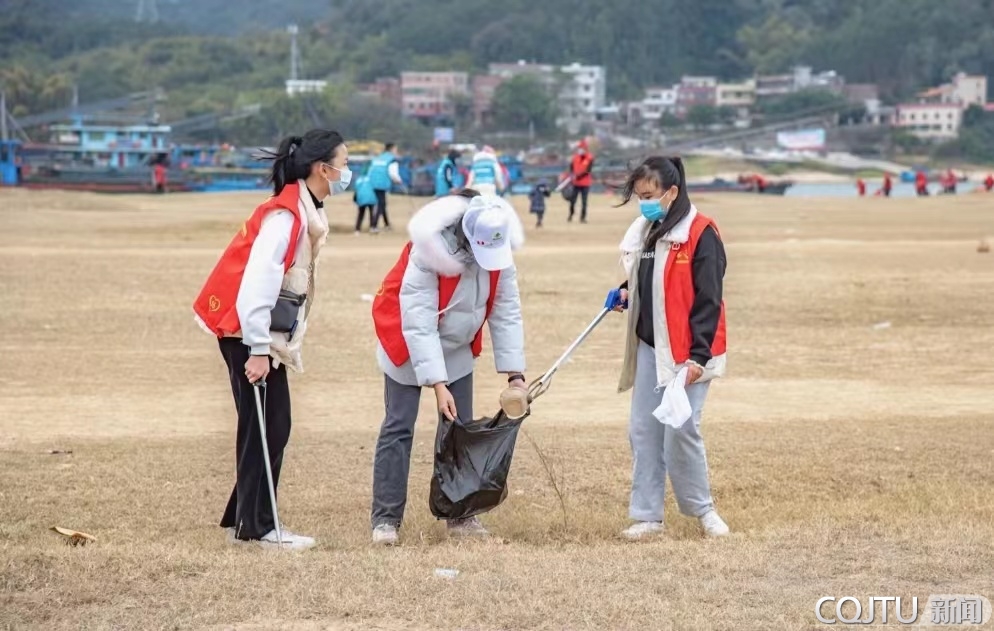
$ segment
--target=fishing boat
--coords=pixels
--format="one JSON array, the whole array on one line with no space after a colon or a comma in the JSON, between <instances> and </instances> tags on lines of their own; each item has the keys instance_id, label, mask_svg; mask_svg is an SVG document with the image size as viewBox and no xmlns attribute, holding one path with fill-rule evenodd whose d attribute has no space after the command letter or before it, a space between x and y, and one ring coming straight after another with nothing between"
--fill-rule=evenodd
<instances>
[{"instance_id":1,"label":"fishing boat","mask_svg":"<svg viewBox=\"0 0 994 631\"><path fill-rule=\"evenodd\" d=\"M169 155L170 126L166 125L94 125L77 120L70 123L48 126L49 138L43 142L6 141L0 160L0 183L32 189L58 189L115 193L130 193L189 190L184 173L170 164Z\"/></svg>"}]
</instances>

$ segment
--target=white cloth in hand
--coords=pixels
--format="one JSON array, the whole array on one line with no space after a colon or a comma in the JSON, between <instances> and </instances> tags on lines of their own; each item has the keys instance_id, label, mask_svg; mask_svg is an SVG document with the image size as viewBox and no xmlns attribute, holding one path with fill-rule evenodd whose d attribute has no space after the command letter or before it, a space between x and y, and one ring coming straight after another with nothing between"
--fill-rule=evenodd
<instances>
[{"instance_id":1,"label":"white cloth in hand","mask_svg":"<svg viewBox=\"0 0 994 631\"><path fill-rule=\"evenodd\" d=\"M662 423L678 429L684 425L691 417L693 413L685 388L688 370L685 366L677 374L671 382L666 385L660 406L653 413L656 419Z\"/></svg>"}]
</instances>

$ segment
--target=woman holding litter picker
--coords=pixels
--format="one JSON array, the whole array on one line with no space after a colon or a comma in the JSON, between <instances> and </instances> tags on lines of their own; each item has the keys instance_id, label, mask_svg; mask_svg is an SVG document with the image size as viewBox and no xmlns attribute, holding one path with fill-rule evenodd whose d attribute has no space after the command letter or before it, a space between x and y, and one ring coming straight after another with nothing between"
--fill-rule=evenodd
<instances>
[{"instance_id":1,"label":"woman holding litter picker","mask_svg":"<svg viewBox=\"0 0 994 631\"><path fill-rule=\"evenodd\" d=\"M258 206L229 244L193 306L200 325L219 338L220 351L227 366L238 419L236 445L236 483L220 523L235 541L252 541L264 546L304 549L314 546L314 539L287 531L277 522L275 498L269 494L277 485L291 424L291 407L286 368L302 373L301 349L313 301L315 274L319 253L330 231L322 200L347 188L351 178L347 148L340 133L316 128L302 136L286 137L271 156L274 196ZM263 448L262 427L256 405L264 409L266 453Z\"/></svg>"},{"instance_id":2,"label":"woman holding litter picker","mask_svg":"<svg viewBox=\"0 0 994 631\"><path fill-rule=\"evenodd\" d=\"M727 260L716 222L696 210L688 195L683 164L679 158L650 157L631 172L623 188L623 204L637 198L641 213L621 241L622 261L628 280L619 288L609 292L606 307L619 311L629 309L625 357L618 392L633 389L630 417L630 439L633 455L633 481L628 515L636 522L621 534L628 539L639 539L662 532L665 483L668 473L681 513L698 518L707 536L725 536L730 531L715 509L711 493L705 449L700 430L701 413L712 379L725 373L726 334L722 284ZM684 388L689 405L685 415L669 425L663 423L670 397L664 398L666 388Z\"/></svg>"},{"instance_id":3,"label":"woman holding litter picker","mask_svg":"<svg viewBox=\"0 0 994 631\"><path fill-rule=\"evenodd\" d=\"M439 413L439 432L444 422L472 418L474 360L481 353L484 322L489 324L497 372L507 374L510 385L526 391L523 327L516 270L511 252L523 243L523 228L514 210L507 202L495 196L482 196L469 189L432 201L414 215L409 224L410 241L384 280L372 307L378 342L377 359L384 376L385 415L376 448L373 479L372 538L376 545L395 545L399 542L398 532L405 510L414 425L417 419L422 388L433 389ZM449 536L485 536L489 534L476 517L448 522Z\"/></svg>"}]
</instances>

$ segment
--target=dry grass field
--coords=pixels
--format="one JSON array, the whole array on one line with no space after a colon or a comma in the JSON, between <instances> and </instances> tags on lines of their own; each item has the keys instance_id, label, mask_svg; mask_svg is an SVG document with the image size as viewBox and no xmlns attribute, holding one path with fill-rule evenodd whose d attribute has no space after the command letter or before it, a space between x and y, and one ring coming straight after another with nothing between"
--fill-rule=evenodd
<instances>
[{"instance_id":1,"label":"dry grass field","mask_svg":"<svg viewBox=\"0 0 994 631\"><path fill-rule=\"evenodd\" d=\"M994 594L994 254L977 254L979 238L994 235L994 198L976 195L922 200L805 200L713 195L694 200L718 220L728 249L729 377L713 386L703 419L717 504L734 536L709 542L668 498L665 535L649 543L623 543L630 475L626 396L615 394L622 349L622 318L613 316L594 333L535 406L526 431L546 453L565 492L565 514L531 443L520 438L506 503L483 519L496 535L489 542L451 543L426 508L433 430L432 397L426 392L416 440L409 509L400 549L372 549L368 543L372 452L382 412L382 383L373 357L374 337L367 301L400 249L409 200L395 197L390 206L398 231L377 237L353 237L350 199L329 204L336 231L322 257L315 317L305 349L305 374L293 376L294 425L281 488L281 514L293 529L319 538L316 550L288 555L228 544L217 522L234 479L234 412L221 354L192 320L191 301L231 235L260 199L259 195L104 196L0 190L0 629L190 629L817 629L813 605L821 596L919 596L935 593ZM595 196L590 225L566 224L562 200L553 201L543 232L528 226L528 243L518 257L532 378L546 368L599 310L606 290L618 277L616 245L633 213ZM493 413L502 383L486 353L479 363L476 413ZM57 525L92 533L98 542L73 549L47 528ZM433 577L435 567L461 571L452 582Z\"/></svg>"}]
</instances>

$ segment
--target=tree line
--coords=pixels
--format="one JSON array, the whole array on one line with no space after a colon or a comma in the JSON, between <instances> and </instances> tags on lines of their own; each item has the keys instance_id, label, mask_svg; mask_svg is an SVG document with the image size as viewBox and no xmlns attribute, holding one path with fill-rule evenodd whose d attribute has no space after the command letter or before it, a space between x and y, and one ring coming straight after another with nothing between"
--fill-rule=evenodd
<instances>
[{"instance_id":1,"label":"tree line","mask_svg":"<svg viewBox=\"0 0 994 631\"><path fill-rule=\"evenodd\" d=\"M489 63L524 59L556 64L579 62L606 65L610 99L637 98L645 86L673 84L684 74L707 74L730 80L758 73L780 73L799 63L840 72L850 83L878 83L885 99L895 103L960 71L994 75L994 0L646 0L636 3L608 3L589 0L460 0L329 0L326 6L301 0L283 0L280 14L274 14L269 0L159 2L163 24L135 24L132 4L99 0L76 0L68 10L60 0L5 0L0 17L0 80L15 116L65 106L75 83L82 103L162 86L170 98L161 108L167 121L256 102L275 108L289 69L289 38L279 23L300 17L305 76L327 78L347 96L357 84L409 70L460 70L483 73ZM499 122L514 123L522 114L505 107ZM531 118L548 121L548 112L536 111ZM71 19L50 19L71 10ZM514 103L514 95L503 94L500 100Z\"/></svg>"}]
</instances>

